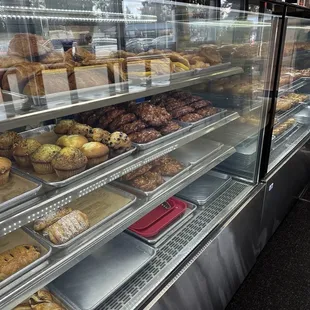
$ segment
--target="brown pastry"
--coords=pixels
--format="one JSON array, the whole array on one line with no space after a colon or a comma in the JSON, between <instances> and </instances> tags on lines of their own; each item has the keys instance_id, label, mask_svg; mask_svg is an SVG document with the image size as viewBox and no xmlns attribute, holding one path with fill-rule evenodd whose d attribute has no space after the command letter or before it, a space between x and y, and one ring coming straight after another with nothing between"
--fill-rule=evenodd
<instances>
[{"instance_id":1,"label":"brown pastry","mask_svg":"<svg viewBox=\"0 0 310 310\"><path fill-rule=\"evenodd\" d=\"M64 147L53 159L51 163L53 168L60 179L64 180L71 177L84 171L88 162L87 158L80 149L75 148L71 147Z\"/></svg>"},{"instance_id":2,"label":"brown pastry","mask_svg":"<svg viewBox=\"0 0 310 310\"><path fill-rule=\"evenodd\" d=\"M196 113L191 113L184 115L178 119L181 121L190 123L198 121L202 119L203 118L200 114Z\"/></svg>"},{"instance_id":3,"label":"brown pastry","mask_svg":"<svg viewBox=\"0 0 310 310\"><path fill-rule=\"evenodd\" d=\"M0 80L2 84L2 79L5 73L10 70L14 72L14 67L17 65L17 64L29 62L27 60L22 57L16 56L2 56L0 59ZM11 68L12 66L13 68ZM11 69L8 69L9 68Z\"/></svg>"},{"instance_id":4,"label":"brown pastry","mask_svg":"<svg viewBox=\"0 0 310 310\"><path fill-rule=\"evenodd\" d=\"M30 308L33 310L65 310L65 309L56 303L52 302L48 302L50 303L42 303L35 305Z\"/></svg>"},{"instance_id":5,"label":"brown pastry","mask_svg":"<svg viewBox=\"0 0 310 310\"><path fill-rule=\"evenodd\" d=\"M55 133L60 135L64 135L68 134L70 128L74 125L75 125L75 121L70 119L64 119L59 121L54 128L54 131Z\"/></svg>"},{"instance_id":6,"label":"brown pastry","mask_svg":"<svg viewBox=\"0 0 310 310\"><path fill-rule=\"evenodd\" d=\"M73 211L72 210L71 208L64 207L51 212L44 216L34 221L34 223L33 227L35 231L39 231L44 230L44 229L58 221L59 219L68 214Z\"/></svg>"},{"instance_id":7,"label":"brown pastry","mask_svg":"<svg viewBox=\"0 0 310 310\"><path fill-rule=\"evenodd\" d=\"M105 145L99 142L89 142L85 144L84 144L81 150L88 160L87 165L88 169L102 163L108 159L109 152L109 148Z\"/></svg>"},{"instance_id":8,"label":"brown pastry","mask_svg":"<svg viewBox=\"0 0 310 310\"><path fill-rule=\"evenodd\" d=\"M189 113L191 113L195 111L192 107L188 106L184 106L184 107L179 108L171 112L172 117L175 118L180 118L180 117Z\"/></svg>"},{"instance_id":9,"label":"brown pastry","mask_svg":"<svg viewBox=\"0 0 310 310\"><path fill-rule=\"evenodd\" d=\"M182 91L173 91L175 92L171 92L171 96L174 98L178 99L182 99L182 100L191 98L193 96L190 93Z\"/></svg>"},{"instance_id":10,"label":"brown pastry","mask_svg":"<svg viewBox=\"0 0 310 310\"><path fill-rule=\"evenodd\" d=\"M165 107L168 112L171 113L172 111L185 106L187 101L174 98L168 98L166 102Z\"/></svg>"},{"instance_id":11,"label":"brown pastry","mask_svg":"<svg viewBox=\"0 0 310 310\"><path fill-rule=\"evenodd\" d=\"M165 108L160 107L152 105L148 103L142 103L137 107L136 114L145 122L149 125L152 126L162 126L166 124L172 119L171 115L167 112Z\"/></svg>"},{"instance_id":12,"label":"brown pastry","mask_svg":"<svg viewBox=\"0 0 310 310\"><path fill-rule=\"evenodd\" d=\"M15 143L16 143L23 139L22 138L20 135L15 132L11 131L7 131L1 134L0 135L0 156L5 157L12 159L13 157L13 147Z\"/></svg>"},{"instance_id":13,"label":"brown pastry","mask_svg":"<svg viewBox=\"0 0 310 310\"><path fill-rule=\"evenodd\" d=\"M107 144L109 139L110 139L111 133L107 131L100 128L92 128L89 132L87 136L87 137L90 142L92 141L96 142L100 142L104 144Z\"/></svg>"},{"instance_id":14,"label":"brown pastry","mask_svg":"<svg viewBox=\"0 0 310 310\"><path fill-rule=\"evenodd\" d=\"M122 58L133 57L137 55L135 53L127 52L123 50L117 50L119 51L112 52L110 53L110 57L115 58Z\"/></svg>"},{"instance_id":15,"label":"brown pastry","mask_svg":"<svg viewBox=\"0 0 310 310\"><path fill-rule=\"evenodd\" d=\"M95 55L89 52L85 49L81 47L76 46L76 47L71 48L65 52L65 55L64 55L66 63L70 64L74 66L78 66L82 61L88 60L95 59Z\"/></svg>"},{"instance_id":16,"label":"brown pastry","mask_svg":"<svg viewBox=\"0 0 310 310\"><path fill-rule=\"evenodd\" d=\"M161 127L158 129L162 135L166 135L176 131L180 129L181 127L178 123L174 121L170 121L169 123L162 127Z\"/></svg>"},{"instance_id":17,"label":"brown pastry","mask_svg":"<svg viewBox=\"0 0 310 310\"><path fill-rule=\"evenodd\" d=\"M89 126L84 124L76 123L68 129L68 135L81 135L85 137L89 135L89 131L90 132L92 128Z\"/></svg>"},{"instance_id":18,"label":"brown pastry","mask_svg":"<svg viewBox=\"0 0 310 310\"><path fill-rule=\"evenodd\" d=\"M60 63L64 63L64 57L62 53L55 51L53 51L47 54L42 57L41 56L40 62L44 64L51 64Z\"/></svg>"},{"instance_id":19,"label":"brown pastry","mask_svg":"<svg viewBox=\"0 0 310 310\"><path fill-rule=\"evenodd\" d=\"M67 147L82 148L82 146L88 142L88 139L85 137L81 135L63 135L56 141L56 145L62 147Z\"/></svg>"},{"instance_id":20,"label":"brown pastry","mask_svg":"<svg viewBox=\"0 0 310 310\"><path fill-rule=\"evenodd\" d=\"M152 169L152 164L148 163L148 164L142 166L133 171L126 174L127 175L122 176L122 180L128 181L133 179L138 176L142 175L148 171Z\"/></svg>"},{"instance_id":21,"label":"brown pastry","mask_svg":"<svg viewBox=\"0 0 310 310\"><path fill-rule=\"evenodd\" d=\"M139 120L134 121L134 122L122 125L116 129L119 131L126 133L127 135L132 133L135 132L145 129L147 126L144 122L140 120Z\"/></svg>"},{"instance_id":22,"label":"brown pastry","mask_svg":"<svg viewBox=\"0 0 310 310\"><path fill-rule=\"evenodd\" d=\"M99 119L99 123L98 126L103 129L104 129L108 128L109 124L115 119L122 115L123 114L127 112L123 109L119 108L114 108L116 109L111 110L104 115Z\"/></svg>"},{"instance_id":23,"label":"brown pastry","mask_svg":"<svg viewBox=\"0 0 310 310\"><path fill-rule=\"evenodd\" d=\"M155 140L161 136L160 132L159 132L153 128L148 128L150 129L145 129L140 131L129 134L129 138L132 139L130 140L136 143L146 143Z\"/></svg>"},{"instance_id":24,"label":"brown pastry","mask_svg":"<svg viewBox=\"0 0 310 310\"><path fill-rule=\"evenodd\" d=\"M15 247L0 254L0 281L4 280L18 271L30 264L36 260L40 257L40 251L35 246L31 245L20 245Z\"/></svg>"},{"instance_id":25,"label":"brown pastry","mask_svg":"<svg viewBox=\"0 0 310 310\"><path fill-rule=\"evenodd\" d=\"M19 56L25 58L35 56L42 56L52 51L53 50L53 46L51 42L38 35L27 33L19 33L14 35L9 44L8 51L8 56Z\"/></svg>"},{"instance_id":26,"label":"brown pastry","mask_svg":"<svg viewBox=\"0 0 310 310\"><path fill-rule=\"evenodd\" d=\"M169 99L169 95L171 94L167 93L161 93L163 94L158 94L153 96L151 99L151 104L157 105L158 104L162 102L164 102Z\"/></svg>"},{"instance_id":27,"label":"brown pastry","mask_svg":"<svg viewBox=\"0 0 310 310\"><path fill-rule=\"evenodd\" d=\"M204 117L210 116L216 114L218 112L216 108L212 107L207 107L205 108L204 108L196 110L196 114L197 113Z\"/></svg>"},{"instance_id":28,"label":"brown pastry","mask_svg":"<svg viewBox=\"0 0 310 310\"><path fill-rule=\"evenodd\" d=\"M181 63L187 67L190 67L190 64L188 60L179 54L179 53L174 52L170 54L170 58L172 62L177 62Z\"/></svg>"},{"instance_id":29,"label":"brown pastry","mask_svg":"<svg viewBox=\"0 0 310 310\"><path fill-rule=\"evenodd\" d=\"M217 47L213 45L209 44L204 44L206 45L202 45L199 50L199 55L205 58L205 61L211 65L215 65L221 63L222 61L221 55L220 54L217 50Z\"/></svg>"},{"instance_id":30,"label":"brown pastry","mask_svg":"<svg viewBox=\"0 0 310 310\"><path fill-rule=\"evenodd\" d=\"M32 309L28 302L27 302L20 304L17 306L12 309L14 310L32 310Z\"/></svg>"},{"instance_id":31,"label":"brown pastry","mask_svg":"<svg viewBox=\"0 0 310 310\"><path fill-rule=\"evenodd\" d=\"M29 304L32 306L33 306L40 303L46 303L53 302L53 298L51 293L48 290L42 289L38 291L31 296L30 296L29 300Z\"/></svg>"},{"instance_id":32,"label":"brown pastry","mask_svg":"<svg viewBox=\"0 0 310 310\"><path fill-rule=\"evenodd\" d=\"M159 173L151 171L147 171L146 173L133 179L130 181L131 185L141 190L146 192L151 191L155 189L159 186L165 182L164 180Z\"/></svg>"},{"instance_id":33,"label":"brown pastry","mask_svg":"<svg viewBox=\"0 0 310 310\"><path fill-rule=\"evenodd\" d=\"M190 104L190 106L196 110L196 109L200 109L211 105L211 102L206 100L200 100L196 101Z\"/></svg>"},{"instance_id":34,"label":"brown pastry","mask_svg":"<svg viewBox=\"0 0 310 310\"><path fill-rule=\"evenodd\" d=\"M13 156L18 165L22 167L31 167L32 165L30 157L32 153L34 153L41 145L41 143L34 139L28 138L30 139L25 139L18 142L13 146Z\"/></svg>"},{"instance_id":35,"label":"brown pastry","mask_svg":"<svg viewBox=\"0 0 310 310\"><path fill-rule=\"evenodd\" d=\"M109 124L109 128L111 131L115 131L117 129L121 126L132 122L137 120L135 114L131 113L126 113L128 114L123 114L119 116L119 117L115 119Z\"/></svg>"},{"instance_id":36,"label":"brown pastry","mask_svg":"<svg viewBox=\"0 0 310 310\"><path fill-rule=\"evenodd\" d=\"M184 63L177 62L173 62L172 65L174 74L175 73L188 71L190 70L190 66L188 67L183 64Z\"/></svg>"},{"instance_id":37,"label":"brown pastry","mask_svg":"<svg viewBox=\"0 0 310 310\"><path fill-rule=\"evenodd\" d=\"M7 183L9 179L10 172L12 165L11 161L7 158L3 157L0 157L0 186L1 186Z\"/></svg>"},{"instance_id":38,"label":"brown pastry","mask_svg":"<svg viewBox=\"0 0 310 310\"><path fill-rule=\"evenodd\" d=\"M44 230L44 234L48 236L51 242L55 244L62 244L68 241L89 228L90 224L87 215L82 212L78 210L75 210L63 217L55 223L48 227Z\"/></svg>"},{"instance_id":39,"label":"brown pastry","mask_svg":"<svg viewBox=\"0 0 310 310\"><path fill-rule=\"evenodd\" d=\"M176 160L177 159L169 158L169 160L168 160L161 165L158 165L153 168L152 171L156 172L162 175L163 176L173 176L177 174L184 169L183 165Z\"/></svg>"}]
</instances>

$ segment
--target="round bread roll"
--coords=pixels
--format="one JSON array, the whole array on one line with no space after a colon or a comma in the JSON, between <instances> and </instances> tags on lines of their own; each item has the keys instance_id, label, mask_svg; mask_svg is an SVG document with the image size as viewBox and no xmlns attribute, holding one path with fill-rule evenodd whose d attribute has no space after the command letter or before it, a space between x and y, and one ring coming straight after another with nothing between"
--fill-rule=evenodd
<instances>
[{"instance_id":1,"label":"round bread roll","mask_svg":"<svg viewBox=\"0 0 310 310\"><path fill-rule=\"evenodd\" d=\"M56 142L56 146L57 145L61 147L72 147L80 149L84 144L88 142L88 139L85 137L81 135L63 135L65 136L61 136Z\"/></svg>"},{"instance_id":2,"label":"round bread roll","mask_svg":"<svg viewBox=\"0 0 310 310\"><path fill-rule=\"evenodd\" d=\"M12 165L11 161L7 158L3 157L0 157L0 186L1 186L7 183L9 179L10 172Z\"/></svg>"},{"instance_id":3,"label":"round bread roll","mask_svg":"<svg viewBox=\"0 0 310 310\"><path fill-rule=\"evenodd\" d=\"M107 146L101 143L97 142L88 142L82 146L81 150L88 160L87 167L90 168L102 163L108 159L109 149Z\"/></svg>"}]
</instances>

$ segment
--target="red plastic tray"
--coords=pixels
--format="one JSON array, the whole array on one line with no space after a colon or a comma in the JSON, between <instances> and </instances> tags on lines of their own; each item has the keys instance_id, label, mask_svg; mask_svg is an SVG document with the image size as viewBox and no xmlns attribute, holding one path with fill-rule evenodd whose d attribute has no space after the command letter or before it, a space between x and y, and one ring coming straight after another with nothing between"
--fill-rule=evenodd
<instances>
[{"instance_id":1,"label":"red plastic tray","mask_svg":"<svg viewBox=\"0 0 310 310\"><path fill-rule=\"evenodd\" d=\"M159 232L165 228L184 213L187 207L187 203L176 198L172 197L167 200L167 202L170 206L169 210L162 204L150 212L138 221L129 227L129 231L130 230L144 237L148 238L156 236Z\"/></svg>"}]
</instances>

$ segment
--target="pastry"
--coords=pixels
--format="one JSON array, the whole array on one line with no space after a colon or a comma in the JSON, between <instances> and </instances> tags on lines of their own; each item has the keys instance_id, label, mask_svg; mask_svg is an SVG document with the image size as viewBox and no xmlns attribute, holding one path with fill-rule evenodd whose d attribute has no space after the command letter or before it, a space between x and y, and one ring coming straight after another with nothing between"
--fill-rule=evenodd
<instances>
[{"instance_id":1,"label":"pastry","mask_svg":"<svg viewBox=\"0 0 310 310\"><path fill-rule=\"evenodd\" d=\"M135 132L145 129L147 126L144 122L140 120L136 120L136 121L126 124L122 125L116 129L119 131L126 133L127 135L132 133Z\"/></svg>"},{"instance_id":2,"label":"pastry","mask_svg":"<svg viewBox=\"0 0 310 310\"><path fill-rule=\"evenodd\" d=\"M25 139L18 142L14 145L13 150L13 156L18 165L22 167L31 167L32 165L30 157L30 155L36 151L41 145L41 143L34 139L28 138L30 139Z\"/></svg>"},{"instance_id":3,"label":"pastry","mask_svg":"<svg viewBox=\"0 0 310 310\"><path fill-rule=\"evenodd\" d=\"M89 132L87 136L87 137L90 142L92 141L96 142L100 142L104 144L107 144L109 139L111 135L111 133L107 131L100 128L92 128Z\"/></svg>"},{"instance_id":4,"label":"pastry","mask_svg":"<svg viewBox=\"0 0 310 310\"><path fill-rule=\"evenodd\" d=\"M82 212L78 210L75 210L63 217L55 223L45 229L43 233L48 236L51 242L55 244L62 244L68 241L89 228L90 224L87 215Z\"/></svg>"},{"instance_id":5,"label":"pastry","mask_svg":"<svg viewBox=\"0 0 310 310\"><path fill-rule=\"evenodd\" d=\"M181 121L190 123L198 121L202 119L203 118L200 114L196 113L191 113L184 115L178 119Z\"/></svg>"},{"instance_id":6,"label":"pastry","mask_svg":"<svg viewBox=\"0 0 310 310\"><path fill-rule=\"evenodd\" d=\"M190 93L182 91L175 91L171 93L171 96L174 98L178 99L182 99L182 100L191 98L193 96Z\"/></svg>"},{"instance_id":7,"label":"pastry","mask_svg":"<svg viewBox=\"0 0 310 310\"><path fill-rule=\"evenodd\" d=\"M164 102L169 99L169 95L171 94L168 93L163 93L155 95L151 98L151 102L149 103L156 105L162 102Z\"/></svg>"},{"instance_id":8,"label":"pastry","mask_svg":"<svg viewBox=\"0 0 310 310\"><path fill-rule=\"evenodd\" d=\"M81 135L63 135L56 141L56 145L62 147L71 147L78 148L80 149L84 144L88 142L88 139L85 137Z\"/></svg>"},{"instance_id":9,"label":"pastry","mask_svg":"<svg viewBox=\"0 0 310 310\"><path fill-rule=\"evenodd\" d=\"M95 55L89 52L85 49L81 47L75 46L66 51L64 55L65 61L68 64L74 66L79 66L82 61L88 60L95 59Z\"/></svg>"},{"instance_id":10,"label":"pastry","mask_svg":"<svg viewBox=\"0 0 310 310\"><path fill-rule=\"evenodd\" d=\"M62 53L55 51L51 51L51 52L47 54L42 57L41 56L40 62L44 64L51 64L60 63L64 63L64 57Z\"/></svg>"},{"instance_id":11,"label":"pastry","mask_svg":"<svg viewBox=\"0 0 310 310\"><path fill-rule=\"evenodd\" d=\"M155 189L159 186L165 182L161 175L159 173L152 171L147 171L147 172L131 180L130 183L133 186L140 189L141 190L146 192L151 191Z\"/></svg>"},{"instance_id":12,"label":"pastry","mask_svg":"<svg viewBox=\"0 0 310 310\"><path fill-rule=\"evenodd\" d=\"M7 158L3 157L0 157L0 186L1 186L7 183L9 179L10 172L12 165L11 161Z\"/></svg>"},{"instance_id":13,"label":"pastry","mask_svg":"<svg viewBox=\"0 0 310 310\"><path fill-rule=\"evenodd\" d=\"M9 69L7 68L10 68L16 66L17 64L29 62L27 60L22 57L16 56L2 56L0 59L0 68L2 69L0 72L0 81L2 81L3 76ZM8 70L3 70L6 69L8 69Z\"/></svg>"},{"instance_id":14,"label":"pastry","mask_svg":"<svg viewBox=\"0 0 310 310\"><path fill-rule=\"evenodd\" d=\"M182 100L174 98L170 98L166 100L165 107L168 112L171 113L172 111L182 107L186 105L186 104L185 100Z\"/></svg>"},{"instance_id":15,"label":"pastry","mask_svg":"<svg viewBox=\"0 0 310 310\"><path fill-rule=\"evenodd\" d=\"M23 139L22 138L18 133L11 131L7 131L1 134L0 135L0 156L6 157L11 159L13 154L13 148L14 144Z\"/></svg>"},{"instance_id":16,"label":"pastry","mask_svg":"<svg viewBox=\"0 0 310 310\"><path fill-rule=\"evenodd\" d=\"M109 111L99 119L99 124L98 126L103 129L104 129L108 128L109 124L115 119L126 112L124 109L119 108L115 108L115 109Z\"/></svg>"},{"instance_id":17,"label":"pastry","mask_svg":"<svg viewBox=\"0 0 310 310\"><path fill-rule=\"evenodd\" d=\"M140 131L129 134L129 138L132 139L130 140L136 143L146 143L155 140L163 135L159 132L153 128L148 128L150 129L145 129Z\"/></svg>"},{"instance_id":18,"label":"pastry","mask_svg":"<svg viewBox=\"0 0 310 310\"><path fill-rule=\"evenodd\" d=\"M184 115L190 113L191 113L195 111L192 107L188 106L184 106L184 107L179 108L171 112L172 117L175 118L179 118Z\"/></svg>"},{"instance_id":19,"label":"pastry","mask_svg":"<svg viewBox=\"0 0 310 310\"><path fill-rule=\"evenodd\" d=\"M16 33L9 43L8 52L8 56L18 56L26 58L29 57L42 56L52 51L53 50L53 46L51 42L38 35L27 33Z\"/></svg>"},{"instance_id":20,"label":"pastry","mask_svg":"<svg viewBox=\"0 0 310 310\"><path fill-rule=\"evenodd\" d=\"M110 57L115 58L122 58L133 57L137 55L135 53L127 52L123 50L117 50L119 51L112 52L110 53Z\"/></svg>"},{"instance_id":21,"label":"pastry","mask_svg":"<svg viewBox=\"0 0 310 310\"><path fill-rule=\"evenodd\" d=\"M88 169L102 163L108 159L109 152L109 148L105 145L99 142L89 142L85 144L84 144L81 150L88 160L87 165Z\"/></svg>"},{"instance_id":22,"label":"pastry","mask_svg":"<svg viewBox=\"0 0 310 310\"><path fill-rule=\"evenodd\" d=\"M162 175L163 176L173 176L177 174L184 169L183 165L175 159L168 156L168 157L162 160L160 165L157 165L151 170L158 173Z\"/></svg>"},{"instance_id":23,"label":"pastry","mask_svg":"<svg viewBox=\"0 0 310 310\"><path fill-rule=\"evenodd\" d=\"M180 72L189 71L190 69L190 67L188 67L182 63L178 62L174 62L172 63L173 71L173 72L177 73Z\"/></svg>"},{"instance_id":24,"label":"pastry","mask_svg":"<svg viewBox=\"0 0 310 310\"><path fill-rule=\"evenodd\" d=\"M131 113L126 113L128 114L123 114L118 117L112 121L109 125L109 129L112 131L114 131L120 127L121 126L125 124L131 123L132 122L136 120L136 118L135 114Z\"/></svg>"},{"instance_id":25,"label":"pastry","mask_svg":"<svg viewBox=\"0 0 310 310\"><path fill-rule=\"evenodd\" d=\"M203 108L196 110L196 114L197 113L202 116L205 117L213 115L217 113L217 109L213 107L205 107L207 108Z\"/></svg>"},{"instance_id":26,"label":"pastry","mask_svg":"<svg viewBox=\"0 0 310 310\"><path fill-rule=\"evenodd\" d=\"M35 305L30 308L33 310L65 310L65 309L56 303L52 302L47 302L49 303L42 303Z\"/></svg>"},{"instance_id":27,"label":"pastry","mask_svg":"<svg viewBox=\"0 0 310 310\"><path fill-rule=\"evenodd\" d=\"M196 109L200 109L211 105L211 102L206 100L199 100L197 101L196 101L190 104L190 107L194 108L196 111Z\"/></svg>"},{"instance_id":28,"label":"pastry","mask_svg":"<svg viewBox=\"0 0 310 310\"><path fill-rule=\"evenodd\" d=\"M148 163L148 164L142 166L138 168L133 171L126 174L127 175L122 176L122 180L127 181L131 180L138 176L142 175L148 171L152 169L152 164Z\"/></svg>"},{"instance_id":29,"label":"pastry","mask_svg":"<svg viewBox=\"0 0 310 310\"><path fill-rule=\"evenodd\" d=\"M117 132L113 132L110 137L108 142L108 146L112 149L112 154L115 155L120 154L127 151L131 148L132 144L130 137L126 134L122 132L116 131Z\"/></svg>"},{"instance_id":30,"label":"pastry","mask_svg":"<svg viewBox=\"0 0 310 310\"><path fill-rule=\"evenodd\" d=\"M92 128L89 126L84 124L76 123L74 125L69 128L68 133L70 135L81 135L86 137L88 135Z\"/></svg>"},{"instance_id":31,"label":"pastry","mask_svg":"<svg viewBox=\"0 0 310 310\"><path fill-rule=\"evenodd\" d=\"M204 57L205 61L211 65L215 65L221 63L222 61L221 55L220 54L217 50L217 47L213 45L207 44L203 45L202 45L199 50L199 55L203 57Z\"/></svg>"},{"instance_id":32,"label":"pastry","mask_svg":"<svg viewBox=\"0 0 310 310\"><path fill-rule=\"evenodd\" d=\"M170 122L162 127L161 127L158 129L162 135L166 135L176 131L180 129L181 129L181 127L178 123L174 121L170 121Z\"/></svg>"},{"instance_id":33,"label":"pastry","mask_svg":"<svg viewBox=\"0 0 310 310\"><path fill-rule=\"evenodd\" d=\"M32 245L20 245L15 247L0 254L0 281L4 280L18 271L30 264L36 260L40 257L40 252L38 248Z\"/></svg>"},{"instance_id":34,"label":"pastry","mask_svg":"<svg viewBox=\"0 0 310 310\"><path fill-rule=\"evenodd\" d=\"M68 134L69 130L75 123L75 121L70 119L64 119L59 121L54 128L54 132L57 134L61 135L65 135Z\"/></svg>"},{"instance_id":35,"label":"pastry","mask_svg":"<svg viewBox=\"0 0 310 310\"><path fill-rule=\"evenodd\" d=\"M71 147L65 147L52 159L52 166L56 173L58 177L62 180L69 178L75 175L80 173L85 170L87 163L87 158L80 149Z\"/></svg>"},{"instance_id":36,"label":"pastry","mask_svg":"<svg viewBox=\"0 0 310 310\"><path fill-rule=\"evenodd\" d=\"M61 149L59 146L51 144L42 144L36 151L30 155L31 162L36 173L41 174L49 174L54 172L54 170L51 163L53 158L59 153Z\"/></svg>"},{"instance_id":37,"label":"pastry","mask_svg":"<svg viewBox=\"0 0 310 310\"><path fill-rule=\"evenodd\" d=\"M73 211L72 210L71 208L64 207L51 212L44 216L34 221L34 223L33 227L35 231L40 231L44 229L58 221L59 219L68 214Z\"/></svg>"},{"instance_id":38,"label":"pastry","mask_svg":"<svg viewBox=\"0 0 310 310\"><path fill-rule=\"evenodd\" d=\"M174 52L170 53L172 54L169 54L171 61L175 63L180 63L189 68L190 66L190 65L189 61L178 53Z\"/></svg>"},{"instance_id":39,"label":"pastry","mask_svg":"<svg viewBox=\"0 0 310 310\"><path fill-rule=\"evenodd\" d=\"M20 304L14 308L12 309L15 310L32 310L32 309L28 302L27 302Z\"/></svg>"},{"instance_id":40,"label":"pastry","mask_svg":"<svg viewBox=\"0 0 310 310\"><path fill-rule=\"evenodd\" d=\"M160 107L146 103L142 103L137 107L136 114L140 117L142 121L146 122L148 125L153 126L162 126L166 124L172 119L171 115L167 112L165 108Z\"/></svg>"},{"instance_id":41,"label":"pastry","mask_svg":"<svg viewBox=\"0 0 310 310\"><path fill-rule=\"evenodd\" d=\"M53 302L53 298L51 294L48 290L42 289L38 291L31 296L30 296L29 300L29 304L32 306L41 303L46 303Z\"/></svg>"}]
</instances>

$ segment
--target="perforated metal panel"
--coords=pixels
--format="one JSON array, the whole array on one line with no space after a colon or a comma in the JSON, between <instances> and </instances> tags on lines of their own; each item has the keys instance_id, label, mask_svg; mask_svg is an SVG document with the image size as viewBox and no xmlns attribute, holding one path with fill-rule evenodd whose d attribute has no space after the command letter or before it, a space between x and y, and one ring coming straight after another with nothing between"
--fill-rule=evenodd
<instances>
[{"instance_id":1,"label":"perforated metal panel","mask_svg":"<svg viewBox=\"0 0 310 310\"><path fill-rule=\"evenodd\" d=\"M134 309L133 305L129 306L131 300L144 289L147 284L155 278L158 273L168 266L175 256L179 254L189 243L196 236L222 211L241 193L247 188L247 185L236 182L233 182L231 186L211 204L207 207L199 212L191 221L186 224L182 230L159 248L155 257L136 275L114 294L107 299L104 303L99 306L96 310L119 310L123 308L128 309Z\"/></svg>"}]
</instances>

